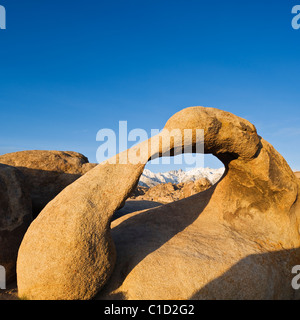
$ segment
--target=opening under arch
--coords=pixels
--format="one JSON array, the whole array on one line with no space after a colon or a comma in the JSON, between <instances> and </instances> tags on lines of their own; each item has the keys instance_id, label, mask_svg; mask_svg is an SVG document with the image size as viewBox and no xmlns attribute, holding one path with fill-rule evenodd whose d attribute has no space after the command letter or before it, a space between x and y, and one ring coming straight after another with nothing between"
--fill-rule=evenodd
<instances>
[{"instance_id":1,"label":"opening under arch","mask_svg":"<svg viewBox=\"0 0 300 320\"><path fill-rule=\"evenodd\" d=\"M145 167L144 171L139 180L138 185L129 198L124 202L122 207L114 214L114 219L127 214L134 212L152 208L183 199L208 189L219 181L222 177L225 171L223 163L214 156L210 154L185 154L180 156L159 158L154 161L149 161Z\"/></svg>"}]
</instances>

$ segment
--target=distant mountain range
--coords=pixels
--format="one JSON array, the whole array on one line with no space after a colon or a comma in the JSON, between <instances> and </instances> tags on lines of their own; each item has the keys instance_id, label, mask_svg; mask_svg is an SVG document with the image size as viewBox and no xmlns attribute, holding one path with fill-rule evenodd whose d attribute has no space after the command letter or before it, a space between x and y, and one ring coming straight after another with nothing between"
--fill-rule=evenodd
<instances>
[{"instance_id":1,"label":"distant mountain range","mask_svg":"<svg viewBox=\"0 0 300 320\"><path fill-rule=\"evenodd\" d=\"M179 170L175 170L167 172L161 173L154 173L147 169L145 169L139 181L139 185L150 188L159 184L166 183L178 184L178 183L198 180L200 178L207 178L214 185L222 176L224 172L224 168L215 169L209 168L195 168L188 171Z\"/></svg>"}]
</instances>

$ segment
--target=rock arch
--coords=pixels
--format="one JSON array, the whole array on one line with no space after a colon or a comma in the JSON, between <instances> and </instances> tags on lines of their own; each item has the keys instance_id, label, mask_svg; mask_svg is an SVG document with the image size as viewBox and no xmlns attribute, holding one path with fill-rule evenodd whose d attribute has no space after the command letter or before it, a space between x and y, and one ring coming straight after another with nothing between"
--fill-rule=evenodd
<instances>
[{"instance_id":1,"label":"rock arch","mask_svg":"<svg viewBox=\"0 0 300 320\"><path fill-rule=\"evenodd\" d=\"M160 143L158 149L151 150L151 138L133 148L130 152L139 152L140 164L121 164L129 155L125 151L107 162L100 164L63 190L57 197L48 204L30 226L20 247L17 264L18 287L19 295L32 299L90 299L99 292L98 298L117 297L131 299L176 299L203 298L198 290L223 274L236 263L247 256L279 250L292 250L284 270L286 275L290 265L299 259L299 253L293 249L300 248L299 225L300 214L298 198L299 182L285 161L271 145L259 137L254 126L249 122L230 113L213 108L191 107L178 112L168 120L163 131L156 138L162 137L167 130L204 129L204 152L213 154L223 162L226 169L223 179L212 188L202 193L175 203L118 219L110 226L111 218L114 212L135 187L147 161L152 157L164 155L170 148L174 154L183 150L182 139L173 138L169 147ZM289 297L293 295L292 289L278 277L282 270L272 269L272 260L266 260L266 268L271 270L277 287L283 288L280 294L273 290L254 289L249 291L240 289L242 298L249 298L261 295L263 299L278 296ZM258 266L257 262L251 262L250 275L253 279ZM235 281L240 284L250 276L242 273ZM193 148L198 142L194 134L189 142ZM264 271L259 274L268 282L270 277ZM233 287L227 291L228 298L237 287ZM208 292L204 298L214 296L215 292Z\"/></svg>"}]
</instances>

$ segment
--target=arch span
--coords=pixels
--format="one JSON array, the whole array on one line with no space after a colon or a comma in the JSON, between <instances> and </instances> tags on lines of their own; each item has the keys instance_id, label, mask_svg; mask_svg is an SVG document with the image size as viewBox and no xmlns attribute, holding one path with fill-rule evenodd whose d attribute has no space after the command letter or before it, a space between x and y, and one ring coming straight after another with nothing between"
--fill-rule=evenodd
<instances>
[{"instance_id":1,"label":"arch span","mask_svg":"<svg viewBox=\"0 0 300 320\"><path fill-rule=\"evenodd\" d=\"M109 161L100 164L63 190L55 199L50 202L33 222L25 235L19 251L17 269L19 295L32 299L90 299L105 286L104 299L112 291L124 292L126 298L188 298L209 280L215 277L243 256L257 250L271 250L280 246L291 249L300 245L298 229L299 221L299 210L297 200L299 185L293 173L285 161L270 144L259 137L254 126L247 121L230 113L213 108L191 107L177 113L169 119L160 134L130 149L130 154L137 154L141 162L134 164L127 162L129 152L122 152ZM182 200L179 204L166 206L116 221L111 233L110 223L113 214L135 187L148 159L171 153L176 154L184 151L183 146L184 129L191 129L196 133L185 139L194 151L198 142L196 129L204 129L204 152L213 154L224 163L226 171L222 180L207 192ZM168 130L179 130L182 134L173 137L169 146L162 142ZM172 278L173 283L166 283L169 276L176 271L177 278ZM151 148L152 139L158 139L157 148ZM153 272L157 272L154 279L146 281ZM139 250L122 247L121 242ZM173 270L166 274L164 270L168 271L170 262ZM181 246L183 242L186 247L184 251ZM210 261L215 261L213 269Z\"/></svg>"}]
</instances>

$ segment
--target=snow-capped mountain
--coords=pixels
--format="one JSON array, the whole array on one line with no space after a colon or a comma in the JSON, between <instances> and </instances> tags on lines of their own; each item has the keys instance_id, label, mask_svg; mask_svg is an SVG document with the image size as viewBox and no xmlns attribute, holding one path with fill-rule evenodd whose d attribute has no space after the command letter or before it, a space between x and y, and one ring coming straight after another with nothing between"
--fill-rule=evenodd
<instances>
[{"instance_id":1,"label":"snow-capped mountain","mask_svg":"<svg viewBox=\"0 0 300 320\"><path fill-rule=\"evenodd\" d=\"M149 188L162 183L167 183L171 182L173 184L177 184L183 182L194 181L200 178L207 178L213 185L220 179L224 172L224 168L215 169L209 168L195 168L188 171L179 170L175 170L167 172L161 173L154 173L147 169L145 169L139 181L139 185Z\"/></svg>"}]
</instances>

